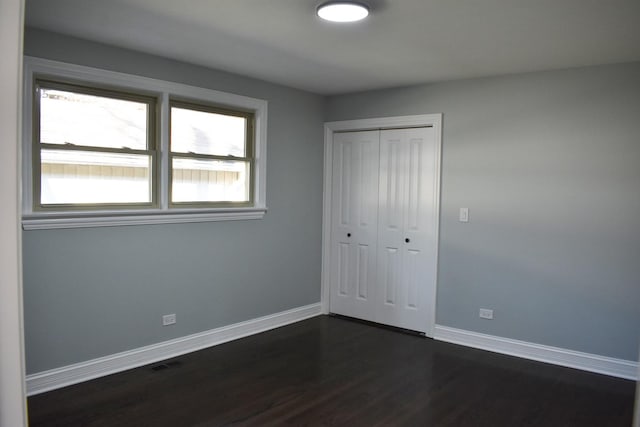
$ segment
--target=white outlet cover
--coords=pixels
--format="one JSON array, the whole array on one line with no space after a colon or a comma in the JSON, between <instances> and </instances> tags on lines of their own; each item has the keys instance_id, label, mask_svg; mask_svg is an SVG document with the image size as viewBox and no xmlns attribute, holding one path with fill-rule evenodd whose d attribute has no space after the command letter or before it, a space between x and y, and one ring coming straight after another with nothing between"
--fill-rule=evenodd
<instances>
[{"instance_id":1,"label":"white outlet cover","mask_svg":"<svg viewBox=\"0 0 640 427\"><path fill-rule=\"evenodd\" d=\"M162 318L162 322L163 326L171 325L176 323L176 314L170 314L166 315L163 315Z\"/></svg>"},{"instance_id":2,"label":"white outlet cover","mask_svg":"<svg viewBox=\"0 0 640 427\"><path fill-rule=\"evenodd\" d=\"M480 309L479 312L479 317L485 319L489 319L489 320L493 319L493 310L489 309Z\"/></svg>"}]
</instances>

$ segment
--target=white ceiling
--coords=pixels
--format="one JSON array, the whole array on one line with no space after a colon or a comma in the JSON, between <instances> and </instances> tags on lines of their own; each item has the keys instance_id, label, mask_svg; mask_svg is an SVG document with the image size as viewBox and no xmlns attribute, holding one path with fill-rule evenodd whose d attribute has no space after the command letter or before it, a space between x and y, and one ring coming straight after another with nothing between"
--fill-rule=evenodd
<instances>
[{"instance_id":1,"label":"white ceiling","mask_svg":"<svg viewBox=\"0 0 640 427\"><path fill-rule=\"evenodd\" d=\"M640 0L368 0L372 13L366 21L355 24L333 24L321 21L315 16L316 0L26 0L26 25L133 49L257 78L322 94L332 94L445 80L640 60Z\"/></svg>"}]
</instances>

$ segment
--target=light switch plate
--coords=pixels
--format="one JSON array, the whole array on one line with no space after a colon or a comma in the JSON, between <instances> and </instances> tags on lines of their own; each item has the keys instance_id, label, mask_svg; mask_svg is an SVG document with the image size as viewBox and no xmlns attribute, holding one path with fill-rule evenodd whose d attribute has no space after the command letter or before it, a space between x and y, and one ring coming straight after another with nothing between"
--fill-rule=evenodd
<instances>
[{"instance_id":1,"label":"light switch plate","mask_svg":"<svg viewBox=\"0 0 640 427\"><path fill-rule=\"evenodd\" d=\"M462 222L469 222L469 208L460 208L459 215L459 221Z\"/></svg>"}]
</instances>

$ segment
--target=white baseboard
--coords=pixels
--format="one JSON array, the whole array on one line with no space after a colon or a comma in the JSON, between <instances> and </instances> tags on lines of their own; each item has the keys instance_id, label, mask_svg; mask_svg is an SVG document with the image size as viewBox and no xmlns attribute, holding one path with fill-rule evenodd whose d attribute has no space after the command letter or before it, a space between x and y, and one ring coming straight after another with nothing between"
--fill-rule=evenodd
<instances>
[{"instance_id":1,"label":"white baseboard","mask_svg":"<svg viewBox=\"0 0 640 427\"><path fill-rule=\"evenodd\" d=\"M27 390L27 395L33 395L115 373L157 362L269 330L310 318L321 314L321 304L317 303L246 321L143 347L71 365L26 376Z\"/></svg>"},{"instance_id":2,"label":"white baseboard","mask_svg":"<svg viewBox=\"0 0 640 427\"><path fill-rule=\"evenodd\" d=\"M488 335L449 327L436 325L434 339L447 342L490 351L572 368L633 380L638 380L638 362L608 357L537 344L528 342Z\"/></svg>"}]
</instances>

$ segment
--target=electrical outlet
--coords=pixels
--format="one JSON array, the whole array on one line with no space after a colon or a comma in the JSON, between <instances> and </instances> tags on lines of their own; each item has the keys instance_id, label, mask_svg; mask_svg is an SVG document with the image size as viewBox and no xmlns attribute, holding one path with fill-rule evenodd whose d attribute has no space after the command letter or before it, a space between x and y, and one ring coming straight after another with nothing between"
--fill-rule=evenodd
<instances>
[{"instance_id":1,"label":"electrical outlet","mask_svg":"<svg viewBox=\"0 0 640 427\"><path fill-rule=\"evenodd\" d=\"M162 316L162 325L164 326L171 325L176 323L176 314L168 314Z\"/></svg>"},{"instance_id":2,"label":"electrical outlet","mask_svg":"<svg viewBox=\"0 0 640 427\"><path fill-rule=\"evenodd\" d=\"M482 307L479 311L479 316L480 318L492 320L493 318L493 310L489 309L482 309Z\"/></svg>"}]
</instances>

